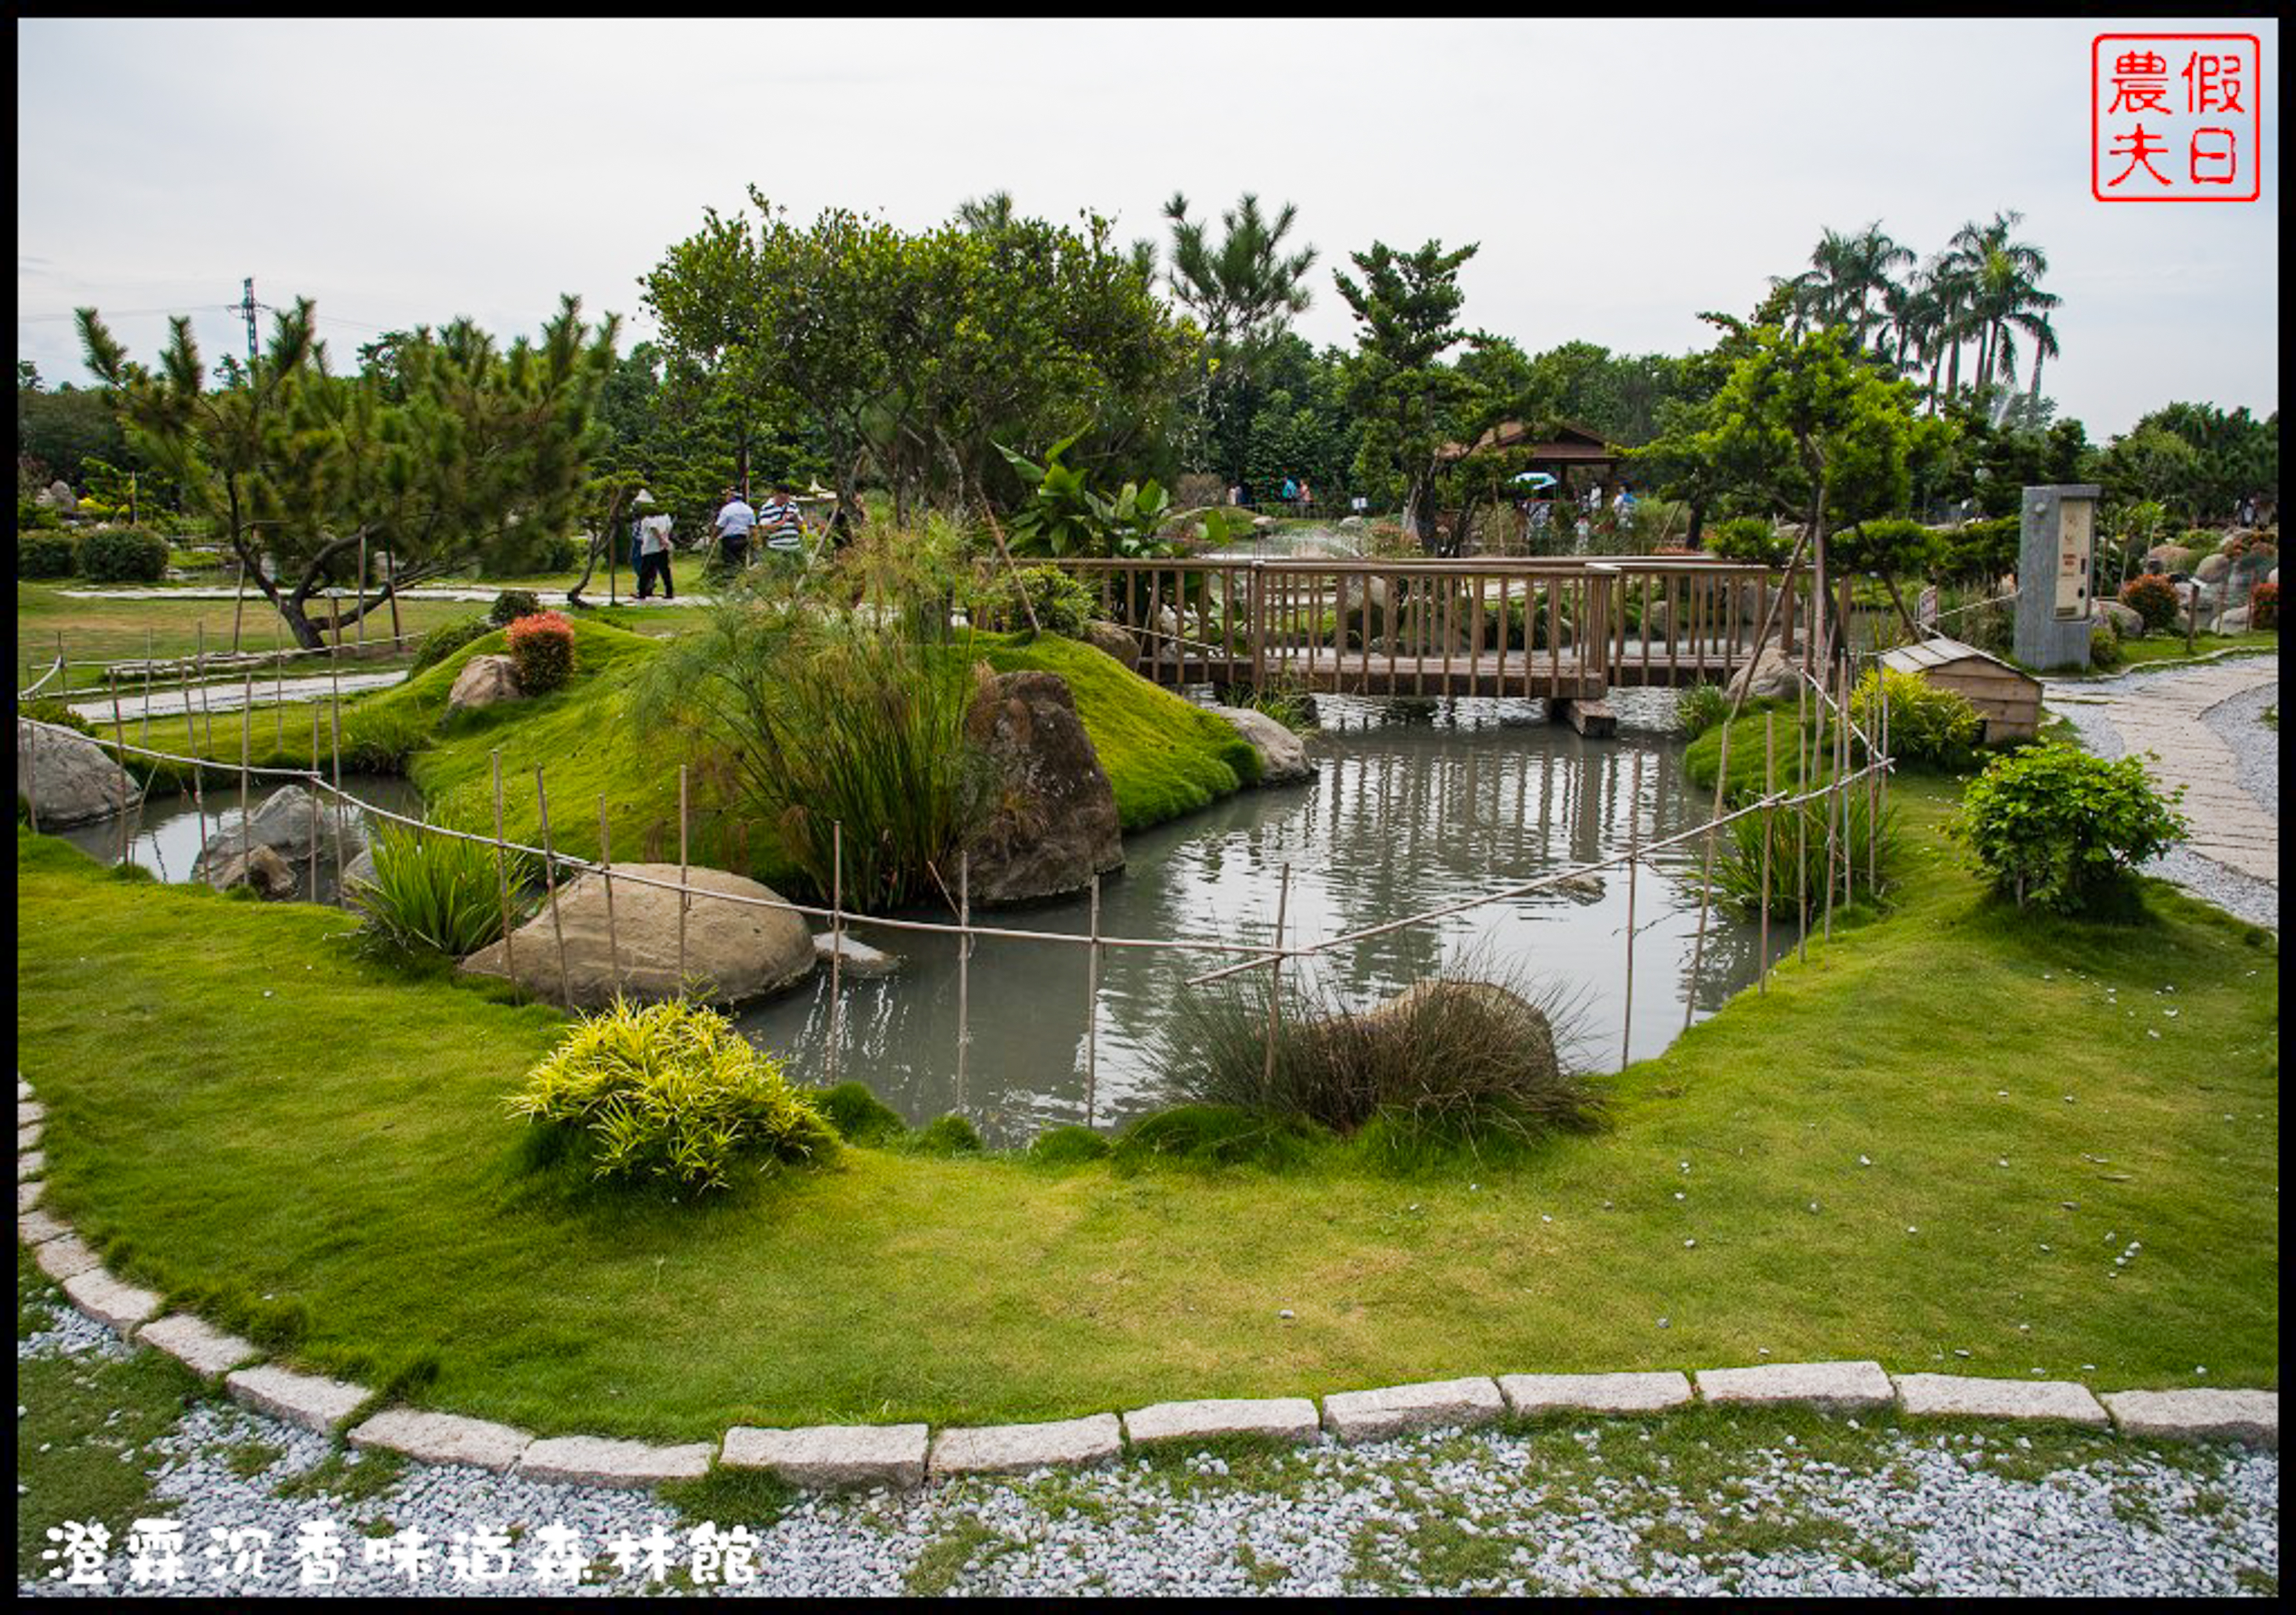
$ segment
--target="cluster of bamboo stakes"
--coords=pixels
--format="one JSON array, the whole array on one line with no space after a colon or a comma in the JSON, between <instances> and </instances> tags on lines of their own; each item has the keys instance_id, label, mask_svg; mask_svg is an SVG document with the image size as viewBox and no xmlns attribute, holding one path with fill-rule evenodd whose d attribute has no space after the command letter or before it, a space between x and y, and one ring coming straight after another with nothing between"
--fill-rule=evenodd
<instances>
[{"instance_id":1,"label":"cluster of bamboo stakes","mask_svg":"<svg viewBox=\"0 0 2296 1615\"><path fill-rule=\"evenodd\" d=\"M1260 943L1208 937L1126 938L1102 935L1100 878L1090 881L1087 935L973 925L970 912L969 858L959 857L955 925L852 913L843 908L842 823L833 826L831 906L824 908L691 886L688 770L679 767L678 876L675 883L613 869L607 799L598 797L599 858L595 862L554 852L544 769L534 770L539 847L507 839L500 749L490 754L494 833L489 836L417 820L361 802L343 790L340 676L333 677L324 763L319 710L315 703L308 769L280 769L251 765L253 671L243 672L241 754L237 767L242 865L250 848L249 796L255 776L301 783L331 800L338 904L345 904L343 817L353 809L427 835L491 845L495 853L506 975L516 983L512 854L539 859L552 928L561 1004L573 1003L560 900L560 867L598 875L604 893L611 968L619 989L626 985L613 893L615 881L679 893L676 982L681 994L695 985L687 974L687 918L696 896L826 920L832 938L826 1071L834 1083L842 1034L842 965L849 925L955 936L958 952L957 1103L964 1107L969 1061L969 957L981 936L1086 947L1085 1125L1096 1121L1097 1011L1102 952L1109 948L1242 954L1244 959L1187 979L1192 987L1264 968L1269 976L1266 1059L1271 1072L1281 1029L1280 993L1283 966L1385 934L1523 896L1623 863L1628 879L1621 1065L1630 1060L1636 871L1653 853L1704 838L1698 921L1685 1009L1685 1030L1694 1018L1709 915L1714 837L1742 816L1794 808L1797 838L1808 836L1807 803L1824 801L1828 880L1820 894L1822 934L1830 938L1837 861L1844 905L1855 895L1847 793L1863 787L1872 823L1878 825L1890 775L1886 699L1875 702L1877 735L1857 734L1850 718L1851 659L1845 646L1828 647L1831 689L1805 672L1797 685L1794 791L1779 790L1774 714L1765 713L1762 795L1734 810L1728 806L1728 724L1724 725L1713 812L1706 824L1648 844L1641 838L1642 758L1634 758L1626 852L1318 942L1285 945L1291 866L1282 868L1271 942ZM203 774L218 764L202 755L199 726L187 703L184 714L189 756L127 741L113 680L111 747L123 759L133 754L189 767L202 846L207 843ZM1766 991L1768 970L1772 833L1764 828L1758 991ZM1813 904L1805 844L1797 846L1796 949L1805 960ZM28 775L37 768L38 725L19 724L20 749ZM120 858L125 862L142 815L139 798L134 822L122 806ZM319 830L314 823L307 878L315 899L318 889ZM1868 835L1868 890L1878 881L1878 853ZM1852 738L1866 747L1866 764L1852 772ZM1818 787L1808 785L1814 755L1823 746ZM29 797L32 828L38 830L37 794Z\"/></svg>"}]
</instances>

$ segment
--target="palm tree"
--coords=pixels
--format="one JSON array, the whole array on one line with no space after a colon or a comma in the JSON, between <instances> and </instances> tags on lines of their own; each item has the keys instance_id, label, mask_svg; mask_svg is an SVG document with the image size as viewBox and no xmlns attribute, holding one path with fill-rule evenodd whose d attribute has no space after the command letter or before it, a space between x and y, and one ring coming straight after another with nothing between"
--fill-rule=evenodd
<instances>
[{"instance_id":1,"label":"palm tree","mask_svg":"<svg viewBox=\"0 0 2296 1615\"><path fill-rule=\"evenodd\" d=\"M1885 306L1896 285L1890 274L1895 268L1914 263L1915 255L1890 238L1877 219L1855 235L1845 235L1826 227L1811 255L1811 268L1789 279L1772 278L1772 285L1790 287L1794 298L1793 330L1798 335L1805 317L1817 324L1851 324L1854 346L1862 348L1873 317L1874 299L1878 296Z\"/></svg>"},{"instance_id":2,"label":"palm tree","mask_svg":"<svg viewBox=\"0 0 2296 1615\"><path fill-rule=\"evenodd\" d=\"M2047 268L2046 254L2035 245L2010 241L2010 232L2022 220L2021 212L1998 210L1988 225L1966 224L1954 237L1943 259L1957 293L1963 335L1978 341L1978 360L1973 384L1980 394L1989 390L1997 375L2013 379L2014 358L2010 330L2013 325L2032 331L2031 321L2059 304L2061 298L2040 290L2038 283ZM2053 329L2046 346L2054 346Z\"/></svg>"}]
</instances>

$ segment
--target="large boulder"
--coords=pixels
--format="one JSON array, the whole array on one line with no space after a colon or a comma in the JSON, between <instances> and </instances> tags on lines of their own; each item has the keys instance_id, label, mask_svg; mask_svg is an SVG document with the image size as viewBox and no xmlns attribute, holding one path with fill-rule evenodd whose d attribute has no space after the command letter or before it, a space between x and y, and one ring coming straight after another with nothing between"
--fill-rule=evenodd
<instances>
[{"instance_id":1,"label":"large boulder","mask_svg":"<svg viewBox=\"0 0 2296 1615\"><path fill-rule=\"evenodd\" d=\"M968 844L971 900L986 907L1069 895L1086 888L1094 876L1119 869L1123 863L1120 822L1111 784L1079 717L1065 680L1046 671L1021 671L984 679L967 716L967 737L992 760L995 785L986 817Z\"/></svg>"},{"instance_id":2,"label":"large boulder","mask_svg":"<svg viewBox=\"0 0 2296 1615\"><path fill-rule=\"evenodd\" d=\"M1116 623L1094 619L1086 623L1084 635L1085 640L1128 668L1136 666L1140 655L1139 641L1128 629Z\"/></svg>"},{"instance_id":3,"label":"large boulder","mask_svg":"<svg viewBox=\"0 0 2296 1615\"><path fill-rule=\"evenodd\" d=\"M276 852L260 844L250 844L244 851L234 850L206 861L201 878L219 891L242 885L250 886L262 900L281 900L294 896L297 887L297 874Z\"/></svg>"},{"instance_id":4,"label":"large boulder","mask_svg":"<svg viewBox=\"0 0 2296 1615\"><path fill-rule=\"evenodd\" d=\"M1394 602L1386 579L1378 575L1349 573L1341 578L1338 592L1338 612L1341 642L1350 648L1362 646L1367 631L1372 638L1388 638L1394 627Z\"/></svg>"},{"instance_id":5,"label":"large boulder","mask_svg":"<svg viewBox=\"0 0 2296 1615\"><path fill-rule=\"evenodd\" d=\"M447 697L448 713L476 709L523 698L514 662L508 655L490 654L470 657L458 674Z\"/></svg>"},{"instance_id":6,"label":"large boulder","mask_svg":"<svg viewBox=\"0 0 2296 1615\"><path fill-rule=\"evenodd\" d=\"M2202 557L2194 570L2194 575L2205 583L2213 584L2223 579L2231 570L2232 559L2218 551Z\"/></svg>"},{"instance_id":7,"label":"large boulder","mask_svg":"<svg viewBox=\"0 0 2296 1615\"><path fill-rule=\"evenodd\" d=\"M20 801L30 804L43 830L88 823L120 813L138 801L142 793L131 776L94 740L69 728L20 718L18 725L18 793Z\"/></svg>"},{"instance_id":8,"label":"large boulder","mask_svg":"<svg viewBox=\"0 0 2296 1615\"><path fill-rule=\"evenodd\" d=\"M2093 617L2103 620L2109 620L2123 638L2141 638L2145 628L2142 615L2131 607L2112 599L2096 598L2092 600L2091 612Z\"/></svg>"},{"instance_id":9,"label":"large boulder","mask_svg":"<svg viewBox=\"0 0 2296 1615\"><path fill-rule=\"evenodd\" d=\"M2193 553L2190 549L2173 544L2155 545L2145 552L2144 559L2149 569L2169 574L2188 573L2193 564Z\"/></svg>"},{"instance_id":10,"label":"large boulder","mask_svg":"<svg viewBox=\"0 0 2296 1615\"><path fill-rule=\"evenodd\" d=\"M52 482L36 497L36 502L58 512L70 513L77 511L78 503L78 497L69 483L61 479Z\"/></svg>"},{"instance_id":11,"label":"large boulder","mask_svg":"<svg viewBox=\"0 0 2296 1615\"><path fill-rule=\"evenodd\" d=\"M248 845L268 847L294 871L308 868L316 839L319 863L332 868L340 846L344 862L368 847L369 838L363 818L356 807L330 800L323 802L304 786L289 786L276 792L252 813L244 833L237 827L217 832L201 849L194 863L194 878L206 878L209 867L239 853Z\"/></svg>"},{"instance_id":12,"label":"large boulder","mask_svg":"<svg viewBox=\"0 0 2296 1615\"><path fill-rule=\"evenodd\" d=\"M1790 697L1794 695L1799 678L1797 658L1790 658L1773 643L1766 643L1757 659L1741 667L1725 688L1731 698L1760 699Z\"/></svg>"},{"instance_id":13,"label":"large boulder","mask_svg":"<svg viewBox=\"0 0 2296 1615\"><path fill-rule=\"evenodd\" d=\"M616 864L610 937L604 878L585 873L558 893L556 928L547 904L504 943L499 940L461 961L462 972L513 977L529 994L562 1004L558 936L562 928L569 1007L594 1009L610 1004L618 989L635 1001L665 1000L678 996L678 892L621 878L629 875L676 884L679 868L676 864ZM814 942L801 917L789 910L711 900L710 892L772 903L784 901L767 886L729 872L696 867L686 871L693 895L685 921L685 974L702 997L713 1002L735 1003L772 993L809 975L816 960Z\"/></svg>"},{"instance_id":14,"label":"large boulder","mask_svg":"<svg viewBox=\"0 0 2296 1615\"><path fill-rule=\"evenodd\" d=\"M1308 757L1302 737L1274 718L1255 709L1213 705L1208 709L1230 722L1259 754L1260 764L1259 784L1264 786L1296 783L1312 779L1316 768Z\"/></svg>"},{"instance_id":15,"label":"large boulder","mask_svg":"<svg viewBox=\"0 0 2296 1615\"><path fill-rule=\"evenodd\" d=\"M2245 606L2238 606L2224 613L2213 630L2225 635L2243 634L2250 631L2251 617L2251 610Z\"/></svg>"}]
</instances>

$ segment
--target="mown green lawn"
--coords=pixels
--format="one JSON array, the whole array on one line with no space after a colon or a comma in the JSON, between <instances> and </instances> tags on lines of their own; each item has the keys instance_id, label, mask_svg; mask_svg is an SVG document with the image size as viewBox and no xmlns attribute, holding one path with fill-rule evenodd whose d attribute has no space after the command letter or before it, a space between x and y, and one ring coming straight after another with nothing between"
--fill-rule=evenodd
<instances>
[{"instance_id":1,"label":"mown green lawn","mask_svg":"<svg viewBox=\"0 0 2296 1615\"><path fill-rule=\"evenodd\" d=\"M1327 1164L1306 1171L1067 1168L848 1149L838 1165L704 1205L574 1187L529 1168L502 1099L557 1035L558 1018L476 987L412 982L358 956L345 916L111 878L62 844L19 833L19 1061L49 1108L50 1199L129 1273L286 1350L291 1361L537 1430L698 1440L733 1423L1051 1419L1183 1397L1304 1395L1468 1372L1652 1368L1873 1355L1892 1369L2080 1379L2100 1387L2277 1383L2277 991L2276 940L2156 886L2151 924L2113 927L2021 916L1988 899L1940 832L1948 790L1904 786L1915 875L1896 914L1850 927L1619 1081L1611 1130L1559 1141L1524 1162L1391 1177Z\"/></svg>"}]
</instances>

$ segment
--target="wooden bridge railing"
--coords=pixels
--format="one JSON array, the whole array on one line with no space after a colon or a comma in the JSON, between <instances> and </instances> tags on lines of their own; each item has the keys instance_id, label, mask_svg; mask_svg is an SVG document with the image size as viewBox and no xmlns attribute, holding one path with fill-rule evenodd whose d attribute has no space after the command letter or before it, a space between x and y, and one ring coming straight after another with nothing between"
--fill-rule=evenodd
<instances>
[{"instance_id":1,"label":"wooden bridge railing","mask_svg":"<svg viewBox=\"0 0 2296 1615\"><path fill-rule=\"evenodd\" d=\"M1102 616L1133 629L1145 642L1139 669L1161 683L1281 683L1343 693L1596 697L1611 687L1724 681L1751 658L1761 625L1770 621L1769 643L1792 646L1809 662L1808 575L1698 557L1647 556L1591 559L1476 557L1457 560L1202 557L1152 560L1062 560L1053 563L1094 589Z\"/></svg>"}]
</instances>

